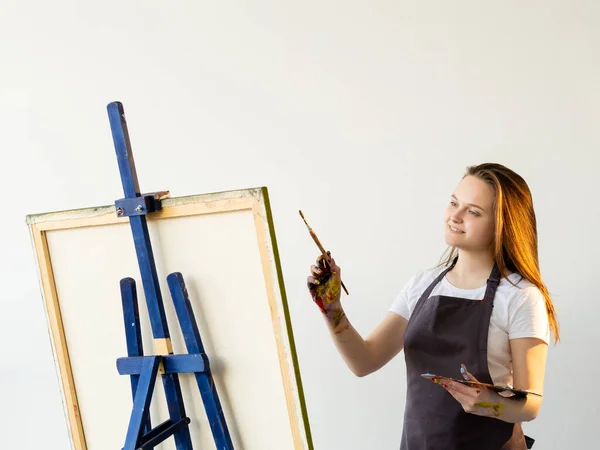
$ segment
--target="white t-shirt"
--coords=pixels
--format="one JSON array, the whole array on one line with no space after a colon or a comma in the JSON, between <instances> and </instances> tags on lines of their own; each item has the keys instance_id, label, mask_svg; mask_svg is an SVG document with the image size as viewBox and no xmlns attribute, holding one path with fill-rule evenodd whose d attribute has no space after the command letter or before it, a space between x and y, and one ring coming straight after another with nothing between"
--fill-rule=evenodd
<instances>
[{"instance_id":1,"label":"white t-shirt","mask_svg":"<svg viewBox=\"0 0 600 450\"><path fill-rule=\"evenodd\" d=\"M499 283L494 300L494 305L490 322L488 338L488 367L494 384L513 386L512 365L512 359L510 350L509 339L528 337L536 337L549 344L550 340L549 323L543 296L537 287L514 272L509 278L516 287L503 278ZM447 267L438 267L417 273L411 278L398 295L389 310L409 320L417 302L428 286L444 271ZM431 296L442 295L477 300L483 298L486 288L485 284L479 288L466 290L455 287L444 277L433 289Z\"/></svg>"}]
</instances>

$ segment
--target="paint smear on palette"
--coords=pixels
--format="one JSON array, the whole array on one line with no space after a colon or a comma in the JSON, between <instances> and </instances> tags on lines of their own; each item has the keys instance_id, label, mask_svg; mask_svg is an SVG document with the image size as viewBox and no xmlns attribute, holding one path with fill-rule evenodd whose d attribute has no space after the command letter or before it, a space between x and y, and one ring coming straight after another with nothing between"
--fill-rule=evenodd
<instances>
[{"instance_id":1,"label":"paint smear on palette","mask_svg":"<svg viewBox=\"0 0 600 450\"><path fill-rule=\"evenodd\" d=\"M499 393L509 394L517 398L525 397L528 395L533 395L542 397L542 395L533 391L527 390L519 390L506 386L483 383L461 379L457 379L429 373L421 374L422 377L428 379L437 384L442 385L444 380L449 380L463 384L472 387L478 387L482 386L493 390Z\"/></svg>"}]
</instances>

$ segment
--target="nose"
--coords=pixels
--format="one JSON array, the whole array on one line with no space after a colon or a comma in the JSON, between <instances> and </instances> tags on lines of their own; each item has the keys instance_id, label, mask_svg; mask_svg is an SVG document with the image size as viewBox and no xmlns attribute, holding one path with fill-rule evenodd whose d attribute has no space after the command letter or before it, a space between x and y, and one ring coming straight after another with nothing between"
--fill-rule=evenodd
<instances>
[{"instance_id":1,"label":"nose","mask_svg":"<svg viewBox=\"0 0 600 450\"><path fill-rule=\"evenodd\" d=\"M462 218L462 214L460 210L455 210L450 216L450 220L455 223L461 223L463 219Z\"/></svg>"}]
</instances>

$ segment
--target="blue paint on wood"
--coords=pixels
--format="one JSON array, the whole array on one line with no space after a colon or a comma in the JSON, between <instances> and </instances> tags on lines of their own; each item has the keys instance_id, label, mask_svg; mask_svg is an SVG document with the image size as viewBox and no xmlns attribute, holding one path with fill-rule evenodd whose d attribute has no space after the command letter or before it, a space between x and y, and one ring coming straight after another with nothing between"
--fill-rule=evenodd
<instances>
[{"instance_id":1,"label":"blue paint on wood","mask_svg":"<svg viewBox=\"0 0 600 450\"><path fill-rule=\"evenodd\" d=\"M190 355L143 356L143 351L135 285L132 279L122 280L121 286L128 351L128 358L121 358L116 362L119 372L131 375L134 403L124 450L151 449L173 433L177 450L193 450L188 425L190 421L186 416L178 373L191 372L195 374L212 430L217 450L234 450L207 359L181 274L174 274L169 280L178 316ZM117 201L118 214L129 218L153 335L155 339L170 337L146 218L147 213L160 209L160 202L146 195L141 195L123 107L120 102L112 102L107 108L125 198ZM161 358L164 358L165 373L162 378L170 419L154 429L150 429L149 408Z\"/></svg>"},{"instance_id":2,"label":"blue paint on wood","mask_svg":"<svg viewBox=\"0 0 600 450\"><path fill-rule=\"evenodd\" d=\"M130 142L123 106L120 102L112 102L107 107L110 125L114 144L117 156L117 160L126 199L140 196L140 189L132 152Z\"/></svg>"},{"instance_id":3,"label":"blue paint on wood","mask_svg":"<svg viewBox=\"0 0 600 450\"><path fill-rule=\"evenodd\" d=\"M175 423L186 416L185 408L183 402L183 398L180 386L179 379L177 374L164 374L162 378L170 419ZM185 427L178 430L174 435L176 447L176 450L193 450L190 433L188 427Z\"/></svg>"},{"instance_id":4,"label":"blue paint on wood","mask_svg":"<svg viewBox=\"0 0 600 450\"><path fill-rule=\"evenodd\" d=\"M127 347L127 353L129 357L143 357L143 343L142 339L136 288L135 280L131 278L125 278L120 281L120 285L124 318L124 323ZM134 400L141 371L141 363L140 369L136 374L131 376L131 382L132 396ZM144 431L149 432L151 428L151 419L149 413L144 424Z\"/></svg>"},{"instance_id":5,"label":"blue paint on wood","mask_svg":"<svg viewBox=\"0 0 600 450\"><path fill-rule=\"evenodd\" d=\"M205 353L203 345L193 310L190 303L188 291L181 273L177 272L171 274L167 277L167 281L171 295L182 331L186 347L189 353Z\"/></svg>"},{"instance_id":6,"label":"blue paint on wood","mask_svg":"<svg viewBox=\"0 0 600 450\"><path fill-rule=\"evenodd\" d=\"M162 209L161 201L155 199L154 195L145 195L132 198L124 198L116 201L115 206L117 209L117 215L122 217L139 216L148 214Z\"/></svg>"},{"instance_id":7,"label":"blue paint on wood","mask_svg":"<svg viewBox=\"0 0 600 450\"><path fill-rule=\"evenodd\" d=\"M139 449L144 450L150 450L171 436L175 434L180 430L189 425L190 420L187 416L174 423L170 419L157 427L149 433L144 436L138 446Z\"/></svg>"},{"instance_id":8,"label":"blue paint on wood","mask_svg":"<svg viewBox=\"0 0 600 450\"><path fill-rule=\"evenodd\" d=\"M142 437L138 443L138 447L142 447L146 443L147 443L153 439L157 436L162 434L167 429L172 426L173 422L169 419L167 420L148 432Z\"/></svg>"},{"instance_id":9,"label":"blue paint on wood","mask_svg":"<svg viewBox=\"0 0 600 450\"><path fill-rule=\"evenodd\" d=\"M167 280L187 349L190 354L201 354L208 360L205 354L204 349L185 283L181 273L176 272L169 275ZM233 450L233 445L211 371L202 372L195 375L217 449L222 450Z\"/></svg>"},{"instance_id":10,"label":"blue paint on wood","mask_svg":"<svg viewBox=\"0 0 600 450\"><path fill-rule=\"evenodd\" d=\"M151 356L144 359L142 370L136 392L129 425L123 450L136 450L138 442L142 436L142 427L147 419L150 404L160 361L160 356Z\"/></svg>"},{"instance_id":11,"label":"blue paint on wood","mask_svg":"<svg viewBox=\"0 0 600 450\"><path fill-rule=\"evenodd\" d=\"M143 355L143 344L142 340L138 306L137 297L137 291L134 278L125 278L120 281L120 286L122 299L122 303L124 315L124 323L127 346L127 353L130 357Z\"/></svg>"},{"instance_id":12,"label":"blue paint on wood","mask_svg":"<svg viewBox=\"0 0 600 450\"><path fill-rule=\"evenodd\" d=\"M148 228L145 216L132 216L130 222L139 266L151 324L154 338L168 338L169 334L159 284ZM138 199L141 195L130 142L123 106L120 102L114 102L107 105L108 114L119 168L123 187L126 199Z\"/></svg>"},{"instance_id":13,"label":"blue paint on wood","mask_svg":"<svg viewBox=\"0 0 600 450\"><path fill-rule=\"evenodd\" d=\"M142 216L135 216L129 218L131 228L143 285L149 316L154 338L166 338L170 337L155 262L146 217Z\"/></svg>"},{"instance_id":14,"label":"blue paint on wood","mask_svg":"<svg viewBox=\"0 0 600 450\"><path fill-rule=\"evenodd\" d=\"M133 237L153 334L154 338L170 338L169 334L151 242L145 216L133 216L129 218ZM123 187L126 199L138 198L141 196L123 107L121 103L115 102L108 105L107 109ZM171 419L174 423L185 417L182 395L177 374L164 374L162 380ZM176 431L175 438L177 450L192 450L191 442L188 427ZM140 393L139 383L136 396ZM127 435L131 434L131 424Z\"/></svg>"},{"instance_id":15,"label":"blue paint on wood","mask_svg":"<svg viewBox=\"0 0 600 450\"><path fill-rule=\"evenodd\" d=\"M162 356L165 373L200 373L208 370L208 365L204 356L199 354L186 354L184 355L172 355ZM141 356L137 357L117 358L117 370L120 375L140 375L143 361L145 357Z\"/></svg>"}]
</instances>

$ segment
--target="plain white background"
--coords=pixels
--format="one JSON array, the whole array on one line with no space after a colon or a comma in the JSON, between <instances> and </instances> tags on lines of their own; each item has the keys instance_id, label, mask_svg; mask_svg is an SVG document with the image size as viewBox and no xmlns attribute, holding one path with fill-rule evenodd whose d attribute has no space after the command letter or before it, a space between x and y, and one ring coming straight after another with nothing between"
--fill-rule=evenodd
<instances>
[{"instance_id":1,"label":"plain white background","mask_svg":"<svg viewBox=\"0 0 600 450\"><path fill-rule=\"evenodd\" d=\"M344 300L349 317L360 332L366 334L381 320L397 292L414 272L435 265L443 251L442 216L447 200L467 165L488 161L504 163L525 177L533 193L538 220L541 269L557 306L564 342L550 349L544 405L536 421L525 426L539 449L591 448L600 437L595 390L582 382L600 369L597 347L599 341L597 271L599 213L597 199L600 104L600 3L593 1L476 2L336 1L161 2L157 1L52 2L3 0L0 4L0 130L2 212L0 259L1 306L0 417L4 448L68 450L69 443L25 214L110 204L123 196L106 111L109 101L124 102L142 190L169 190L176 196L267 185L270 191L276 230L315 448L319 450L397 449L401 433L405 386L403 355L375 374L361 380L351 375L335 351L319 313L305 290L305 277L318 253L297 212L300 208L343 269L343 278L351 295Z\"/></svg>"}]
</instances>

